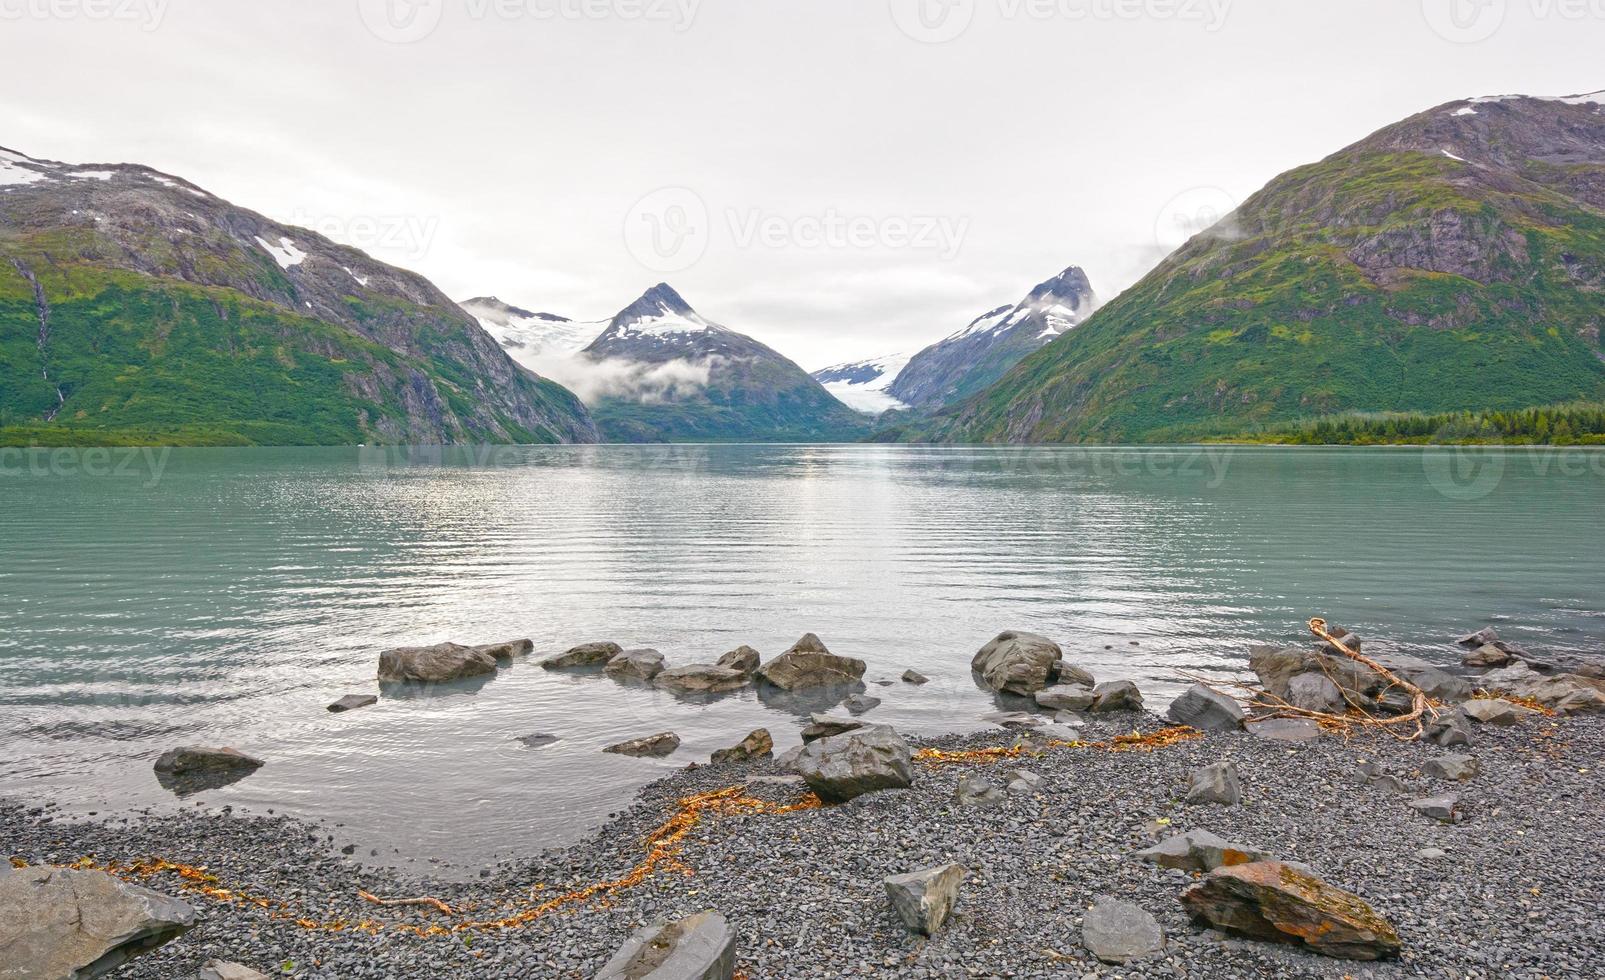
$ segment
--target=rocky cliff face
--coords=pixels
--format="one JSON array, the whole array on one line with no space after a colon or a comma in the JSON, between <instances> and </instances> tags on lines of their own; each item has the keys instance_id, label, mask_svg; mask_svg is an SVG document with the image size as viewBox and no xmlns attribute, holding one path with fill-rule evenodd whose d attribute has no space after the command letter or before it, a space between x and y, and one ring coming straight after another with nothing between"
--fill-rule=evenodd
<instances>
[{"instance_id":1,"label":"rocky cliff face","mask_svg":"<svg viewBox=\"0 0 1605 980\"><path fill-rule=\"evenodd\" d=\"M996 384L916 436L992 441L1165 441L1253 431L1255 427L1339 412L1501 410L1605 398L1605 356L1599 342L1605 307L1605 95L1562 98L1500 97L1453 102L1400 122L1328 158L1278 178L1075 331L1022 362Z\"/></svg>"},{"instance_id":2,"label":"rocky cliff face","mask_svg":"<svg viewBox=\"0 0 1605 980\"><path fill-rule=\"evenodd\" d=\"M597 432L584 407L567 391L517 366L478 324L423 277L376 261L356 250L232 205L185 181L137 165L70 166L0 150L0 357L6 376L20 380L0 394L5 423L30 439L62 438L223 443L468 442L594 441Z\"/></svg>"},{"instance_id":3,"label":"rocky cliff face","mask_svg":"<svg viewBox=\"0 0 1605 980\"><path fill-rule=\"evenodd\" d=\"M1097 300L1087 276L1080 268L1072 267L1036 287L1020 304L996 308L973 321L965 328L915 356L892 383L887 392L903 404L919 410L933 410L961 401L993 384L1018 362L1084 322L1097 307Z\"/></svg>"},{"instance_id":4,"label":"rocky cliff face","mask_svg":"<svg viewBox=\"0 0 1605 980\"><path fill-rule=\"evenodd\" d=\"M584 351L612 388L592 406L609 442L731 441L838 441L858 438L868 430L863 419L832 396L798 365L752 338L701 317L670 285L660 283L618 314L603 333Z\"/></svg>"}]
</instances>

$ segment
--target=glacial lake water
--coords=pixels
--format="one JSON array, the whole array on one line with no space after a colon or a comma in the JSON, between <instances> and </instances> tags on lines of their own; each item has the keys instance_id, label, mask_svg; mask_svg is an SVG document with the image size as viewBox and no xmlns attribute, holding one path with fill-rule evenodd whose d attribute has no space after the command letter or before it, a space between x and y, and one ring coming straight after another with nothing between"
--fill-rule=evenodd
<instances>
[{"instance_id":1,"label":"glacial lake water","mask_svg":"<svg viewBox=\"0 0 1605 980\"><path fill-rule=\"evenodd\" d=\"M1004 628L1043 632L1102 679L1134 678L1157 706L1181 690L1180 670L1226 677L1243 672L1250 643L1297 641L1314 614L1357 630L1372 644L1454 664L1453 636L1488 623L1535 651L1605 648L1605 455L1577 450L1272 449L937 449L867 446L424 449L318 449L0 453L0 796L102 813L203 804L325 820L340 843L476 868L481 863L575 840L626 804L639 786L767 726L783 749L796 744L808 712L832 706L744 692L702 704L595 676L562 676L520 661L485 685L406 698L340 716L324 710L340 694L374 692L377 655L393 645L534 639L538 658L591 639L662 650L672 664L707 662L744 643L774 657L808 631L869 664L869 692L885 703L867 718L919 733L976 730L1003 703L977 687L967 667L975 650ZM247 780L181 800L158 786L151 763L166 747L228 744L270 760ZM604 756L602 745L669 729L685 740L669 761ZM912 667L934 679L929 686L876 686ZM516 740L538 732L562 738L538 750Z\"/></svg>"}]
</instances>

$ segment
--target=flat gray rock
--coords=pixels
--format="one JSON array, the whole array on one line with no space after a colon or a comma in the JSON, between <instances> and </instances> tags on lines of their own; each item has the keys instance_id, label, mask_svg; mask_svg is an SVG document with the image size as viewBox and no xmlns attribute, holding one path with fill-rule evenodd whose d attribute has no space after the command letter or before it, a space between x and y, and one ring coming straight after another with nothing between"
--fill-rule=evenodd
<instances>
[{"instance_id":1,"label":"flat gray rock","mask_svg":"<svg viewBox=\"0 0 1605 980\"><path fill-rule=\"evenodd\" d=\"M1107 964L1121 965L1159 954L1164 950L1164 933L1156 918L1138 906L1105 898L1100 900L1086 915L1082 926L1083 944L1099 960Z\"/></svg>"},{"instance_id":2,"label":"flat gray rock","mask_svg":"<svg viewBox=\"0 0 1605 980\"><path fill-rule=\"evenodd\" d=\"M862 715L878 707L884 702L880 699L861 694L851 696L844 701L843 706L851 715Z\"/></svg>"},{"instance_id":3,"label":"flat gray rock","mask_svg":"<svg viewBox=\"0 0 1605 980\"><path fill-rule=\"evenodd\" d=\"M1306 742L1318 739L1322 735L1319 726L1313 721L1305 719L1266 719L1268 720L1246 722L1245 729L1257 737L1278 741L1293 743Z\"/></svg>"},{"instance_id":4,"label":"flat gray rock","mask_svg":"<svg viewBox=\"0 0 1605 980\"><path fill-rule=\"evenodd\" d=\"M1055 711L1085 712L1092 707L1096 697L1092 689L1077 684L1066 684L1048 688L1038 692L1034 696L1036 703L1043 708Z\"/></svg>"},{"instance_id":5,"label":"flat gray rock","mask_svg":"<svg viewBox=\"0 0 1605 980\"><path fill-rule=\"evenodd\" d=\"M199 974L199 980L269 980L267 975L240 964L217 960L209 960L203 965Z\"/></svg>"},{"instance_id":6,"label":"flat gray rock","mask_svg":"<svg viewBox=\"0 0 1605 980\"><path fill-rule=\"evenodd\" d=\"M957 900L966 869L956 864L886 878L883 885L898 915L911 931L928 936L935 935L950 916Z\"/></svg>"},{"instance_id":7,"label":"flat gray rock","mask_svg":"<svg viewBox=\"0 0 1605 980\"><path fill-rule=\"evenodd\" d=\"M1503 699L1475 700L1466 702L1461 709L1464 715L1478 723L1502 727L1511 727L1521 724L1524 720L1539 714L1531 709Z\"/></svg>"},{"instance_id":8,"label":"flat gray rock","mask_svg":"<svg viewBox=\"0 0 1605 980\"><path fill-rule=\"evenodd\" d=\"M595 976L595 980L732 980L735 966L735 936L727 921L718 912L708 911L673 922L655 924L639 930Z\"/></svg>"},{"instance_id":9,"label":"flat gray rock","mask_svg":"<svg viewBox=\"0 0 1605 980\"><path fill-rule=\"evenodd\" d=\"M1232 698L1201 685L1195 685L1170 705L1166 715L1167 719L1177 724L1208 732L1238 731L1242 729L1245 719L1245 714L1239 702Z\"/></svg>"},{"instance_id":10,"label":"flat gray rock","mask_svg":"<svg viewBox=\"0 0 1605 980\"><path fill-rule=\"evenodd\" d=\"M624 652L622 647L613 642L593 642L577 646L560 655L549 658L541 663L542 668L548 670L568 670L604 666L616 656Z\"/></svg>"},{"instance_id":11,"label":"flat gray rock","mask_svg":"<svg viewBox=\"0 0 1605 980\"><path fill-rule=\"evenodd\" d=\"M721 694L733 692L751 686L752 675L733 667L714 665L690 665L662 670L652 681L659 688L679 694Z\"/></svg>"},{"instance_id":12,"label":"flat gray rock","mask_svg":"<svg viewBox=\"0 0 1605 980\"><path fill-rule=\"evenodd\" d=\"M650 737L628 741L604 748L603 752L631 757L651 757L662 758L671 755L681 745L681 740L675 733L662 733Z\"/></svg>"},{"instance_id":13,"label":"flat gray rock","mask_svg":"<svg viewBox=\"0 0 1605 980\"><path fill-rule=\"evenodd\" d=\"M805 745L827 738L833 737L866 728L866 723L850 718L844 718L821 714L813 714L811 718L811 724L802 730L801 736Z\"/></svg>"},{"instance_id":14,"label":"flat gray rock","mask_svg":"<svg viewBox=\"0 0 1605 980\"><path fill-rule=\"evenodd\" d=\"M1411 801L1410 807L1425 816L1443 823L1455 823L1459 821L1458 798L1452 795L1444 795Z\"/></svg>"},{"instance_id":15,"label":"flat gray rock","mask_svg":"<svg viewBox=\"0 0 1605 980\"><path fill-rule=\"evenodd\" d=\"M196 923L196 910L183 902L97 871L34 867L12 870L7 862L0 874L0 976L10 980L89 980L109 974L134 958L179 937Z\"/></svg>"},{"instance_id":16,"label":"flat gray rock","mask_svg":"<svg viewBox=\"0 0 1605 980\"><path fill-rule=\"evenodd\" d=\"M1206 873L1220 867L1248 864L1269 859L1269 855L1259 849L1231 843L1210 832L1198 830L1170 838L1150 848L1136 852L1134 856L1145 862L1169 869Z\"/></svg>"},{"instance_id":17,"label":"flat gray rock","mask_svg":"<svg viewBox=\"0 0 1605 980\"><path fill-rule=\"evenodd\" d=\"M665 658L659 651L650 649L638 649L623 652L609 660L604 669L606 675L617 680L647 682L653 681L665 668Z\"/></svg>"},{"instance_id":18,"label":"flat gray rock","mask_svg":"<svg viewBox=\"0 0 1605 980\"><path fill-rule=\"evenodd\" d=\"M1480 764L1475 757L1468 755L1449 755L1428 762L1424 768L1428 776L1458 782L1470 781L1481 773Z\"/></svg>"},{"instance_id":19,"label":"flat gray rock","mask_svg":"<svg viewBox=\"0 0 1605 980\"><path fill-rule=\"evenodd\" d=\"M343 713L371 706L378 704L378 697L371 695L346 695L328 706L327 710L332 713Z\"/></svg>"}]
</instances>

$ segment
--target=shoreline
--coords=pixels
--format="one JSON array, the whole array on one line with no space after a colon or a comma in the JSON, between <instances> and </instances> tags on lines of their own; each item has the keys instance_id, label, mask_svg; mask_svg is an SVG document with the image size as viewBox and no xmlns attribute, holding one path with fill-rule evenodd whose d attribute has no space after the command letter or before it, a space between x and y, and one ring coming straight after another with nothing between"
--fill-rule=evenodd
<instances>
[{"instance_id":1,"label":"shoreline","mask_svg":"<svg viewBox=\"0 0 1605 980\"><path fill-rule=\"evenodd\" d=\"M551 909L516 927L436 934L470 921L518 917L571 891L631 878L650 854L644 842L685 808L676 801L737 785L771 811L803 804L806 790L774 761L684 768L646 787L631 805L577 845L525 856L454 882L391 868L362 866L332 850L336 828L285 817L234 817L226 808L139 819L129 813L71 824L0 801L0 838L9 854L32 863L111 862L155 857L205 867L235 899L179 892L170 872L151 876L144 884L194 903L204 920L185 937L136 960L116 975L137 980L193 976L209 958L237 961L269 974L309 978L472 977L591 977L640 924L717 907L736 931L738 967L748 978L1151 975L1246 977L1578 976L1599 968L1591 939L1605 867L1593 827L1605 800L1596 768L1605 749L1605 718L1536 718L1509 730L1480 725L1470 749L1448 750L1376 736L1293 744L1244 733L1209 734L1148 752L1071 748L995 763L917 764L914 786L830 808L706 815L695 821L640 881ZM1199 829L1311 866L1331 883L1359 894L1396 925L1405 945L1399 962L1361 963L1328 959L1293 948L1225 937L1190 923L1176 898L1193 878L1130 858L1159 838ZM1079 916L1101 895L1141 905L1163 924L1169 946L1159 958L1123 968L1101 966L1079 943ZM954 921L930 941L908 935L885 900L881 878L948 861L968 868ZM1239 807L1183 803L1189 772L1228 759L1242 769L1245 799ZM1040 789L989 808L960 807L953 792L961 775L979 775L1001 785L1017 769L1043 777ZM1124 713L1092 720L1081 738L1091 742L1168 727L1153 715ZM1452 785L1423 773L1426 762L1459 751L1478 757L1482 774ZM1457 792L1466 822L1442 825L1408 808L1411 798ZM1016 736L1000 732L917 740L918 747L960 752L1011 745ZM460 914L377 907L360 899L358 889L386 898L436 897ZM1364 781L1356 770L1369 760L1405 781L1409 794ZM267 909L239 900L241 894L291 905ZM385 926L373 934L353 927L363 920Z\"/></svg>"}]
</instances>

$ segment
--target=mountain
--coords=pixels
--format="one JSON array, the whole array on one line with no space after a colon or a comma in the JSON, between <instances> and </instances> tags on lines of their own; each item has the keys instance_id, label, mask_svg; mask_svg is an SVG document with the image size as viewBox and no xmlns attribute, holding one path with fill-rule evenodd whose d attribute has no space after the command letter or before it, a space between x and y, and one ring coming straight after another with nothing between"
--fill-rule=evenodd
<instances>
[{"instance_id":1,"label":"mountain","mask_svg":"<svg viewBox=\"0 0 1605 980\"><path fill-rule=\"evenodd\" d=\"M812 373L812 377L837 399L856 411L869 416L878 416L888 411L906 409L906 405L889 394L888 390L912 358L910 354L896 354L869 360L836 365Z\"/></svg>"},{"instance_id":2,"label":"mountain","mask_svg":"<svg viewBox=\"0 0 1605 980\"><path fill-rule=\"evenodd\" d=\"M572 393L517 366L479 325L426 280L302 229L285 226L224 201L186 181L133 165L70 166L0 149L0 377L0 442L221 444L512 443L595 441L598 433L586 409Z\"/></svg>"},{"instance_id":3,"label":"mountain","mask_svg":"<svg viewBox=\"0 0 1605 980\"><path fill-rule=\"evenodd\" d=\"M894 399L918 410L931 411L967 398L993 384L1020 361L1085 321L1097 307L1097 300L1087 276L1080 268L1072 267L1038 286L1018 305L1001 307L984 314L956 333L916 355L886 390Z\"/></svg>"},{"instance_id":4,"label":"mountain","mask_svg":"<svg viewBox=\"0 0 1605 980\"><path fill-rule=\"evenodd\" d=\"M607 326L607 322L581 322L548 313L535 313L506 303L495 297L477 297L458 304L467 312L521 364L539 373L543 361L573 356L590 344Z\"/></svg>"},{"instance_id":5,"label":"mountain","mask_svg":"<svg viewBox=\"0 0 1605 980\"><path fill-rule=\"evenodd\" d=\"M1392 125L1328 158L1278 177L1217 226L1196 237L1081 327L1028 358L994 386L913 436L964 441L1170 441L1245 432L1298 419L1348 412L1427 412L1507 410L1605 397L1605 357L1599 338L1605 322L1605 99L1605 93L1556 99L1510 96L1452 102Z\"/></svg>"},{"instance_id":6,"label":"mountain","mask_svg":"<svg viewBox=\"0 0 1605 980\"><path fill-rule=\"evenodd\" d=\"M609 383L592 407L608 442L754 441L838 441L860 438L866 431L864 420L836 399L797 365L754 339L702 318L667 284L657 285L620 313L583 353Z\"/></svg>"}]
</instances>

